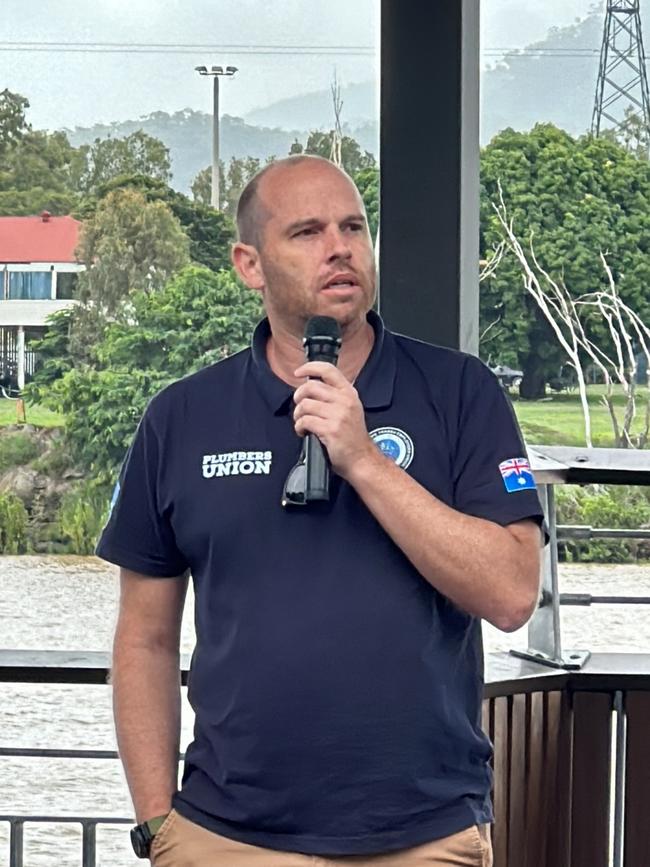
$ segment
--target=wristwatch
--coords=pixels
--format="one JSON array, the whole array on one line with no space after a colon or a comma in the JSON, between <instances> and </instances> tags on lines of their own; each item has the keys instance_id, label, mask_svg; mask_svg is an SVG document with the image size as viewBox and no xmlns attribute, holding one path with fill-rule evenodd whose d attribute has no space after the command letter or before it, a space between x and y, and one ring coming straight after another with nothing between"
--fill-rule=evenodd
<instances>
[{"instance_id":1,"label":"wristwatch","mask_svg":"<svg viewBox=\"0 0 650 867\"><path fill-rule=\"evenodd\" d=\"M149 857L151 844L155 836L158 832L167 818L169 814L165 814L148 820L132 828L130 834L132 846L137 857L143 859Z\"/></svg>"}]
</instances>

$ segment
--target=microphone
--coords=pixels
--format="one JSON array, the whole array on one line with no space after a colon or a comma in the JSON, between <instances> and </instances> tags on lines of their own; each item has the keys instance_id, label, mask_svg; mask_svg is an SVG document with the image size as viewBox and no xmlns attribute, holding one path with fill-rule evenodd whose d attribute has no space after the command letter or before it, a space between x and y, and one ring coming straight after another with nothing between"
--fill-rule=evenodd
<instances>
[{"instance_id":1,"label":"microphone","mask_svg":"<svg viewBox=\"0 0 650 867\"><path fill-rule=\"evenodd\" d=\"M326 361L336 366L341 345L341 334L339 324L334 318L325 316L314 316L308 320L304 333L303 344L307 361ZM307 432L305 439L305 501L329 500L329 482L330 472L328 458L324 447L316 435Z\"/></svg>"}]
</instances>

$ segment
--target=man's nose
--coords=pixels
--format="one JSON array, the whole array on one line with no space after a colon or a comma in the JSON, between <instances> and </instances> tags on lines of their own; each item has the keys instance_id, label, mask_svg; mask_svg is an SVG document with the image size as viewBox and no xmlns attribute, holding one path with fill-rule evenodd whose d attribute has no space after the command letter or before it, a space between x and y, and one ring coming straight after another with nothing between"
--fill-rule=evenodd
<instances>
[{"instance_id":1,"label":"man's nose","mask_svg":"<svg viewBox=\"0 0 650 867\"><path fill-rule=\"evenodd\" d=\"M327 253L328 261L332 261L338 259L349 259L351 255L351 249L347 235L337 227L329 230L327 234Z\"/></svg>"}]
</instances>

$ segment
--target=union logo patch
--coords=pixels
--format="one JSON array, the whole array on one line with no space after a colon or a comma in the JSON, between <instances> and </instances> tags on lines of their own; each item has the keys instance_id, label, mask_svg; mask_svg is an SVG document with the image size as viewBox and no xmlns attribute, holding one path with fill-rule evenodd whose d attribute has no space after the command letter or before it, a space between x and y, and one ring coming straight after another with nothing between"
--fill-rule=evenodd
<instances>
[{"instance_id":1,"label":"union logo patch","mask_svg":"<svg viewBox=\"0 0 650 867\"><path fill-rule=\"evenodd\" d=\"M412 439L407 433L400 429L393 427L383 427L374 430L369 433L370 437L380 449L384 455L391 459L400 467L406 469L410 464L414 455L414 447Z\"/></svg>"}]
</instances>

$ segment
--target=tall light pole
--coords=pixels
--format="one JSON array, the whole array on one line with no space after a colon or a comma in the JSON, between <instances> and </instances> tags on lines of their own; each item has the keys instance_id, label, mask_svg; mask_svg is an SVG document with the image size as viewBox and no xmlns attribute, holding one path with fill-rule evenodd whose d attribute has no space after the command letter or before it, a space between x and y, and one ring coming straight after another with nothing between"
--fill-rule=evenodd
<instances>
[{"instance_id":1,"label":"tall light pole","mask_svg":"<svg viewBox=\"0 0 650 867\"><path fill-rule=\"evenodd\" d=\"M220 194L219 173L219 80L220 76L232 77L237 72L237 68L233 66L226 66L225 71L222 66L212 66L210 70L205 66L198 66L194 68L203 76L211 76L213 80L213 110L212 133L212 172L211 195L211 204L215 209L219 209Z\"/></svg>"}]
</instances>

